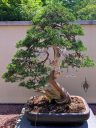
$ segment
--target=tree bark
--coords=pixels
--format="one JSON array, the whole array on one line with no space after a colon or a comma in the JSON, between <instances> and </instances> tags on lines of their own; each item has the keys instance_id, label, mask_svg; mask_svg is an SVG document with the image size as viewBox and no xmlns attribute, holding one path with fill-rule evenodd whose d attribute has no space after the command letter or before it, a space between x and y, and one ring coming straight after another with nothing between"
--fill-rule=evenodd
<instances>
[{"instance_id":1,"label":"tree bark","mask_svg":"<svg viewBox=\"0 0 96 128\"><path fill-rule=\"evenodd\" d=\"M60 104L65 103L70 103L71 101L71 97L69 93L63 88L62 88L58 82L56 81L57 77L61 75L60 68L60 59L61 55L59 47L55 46L53 46L54 55L54 59L51 64L53 65L50 65L54 68L53 69L50 74L49 77L49 82L48 80L49 84L49 88L47 89L45 89L45 93L47 97L48 97L52 100L53 99L55 99L56 102Z\"/></svg>"},{"instance_id":2,"label":"tree bark","mask_svg":"<svg viewBox=\"0 0 96 128\"><path fill-rule=\"evenodd\" d=\"M55 92L53 93L54 95L53 99L55 99L57 103L62 104L62 103L70 103L71 102L71 97L70 94L65 89L60 86L60 84L55 80L56 78L55 78L55 70L54 70L50 73L50 76L49 76L49 85L52 88L50 89L51 90L49 93L51 92L51 94L52 94L52 92ZM51 99L52 99L52 95L51 95ZM48 90L47 90L48 91ZM48 92L47 93L48 93Z\"/></svg>"}]
</instances>

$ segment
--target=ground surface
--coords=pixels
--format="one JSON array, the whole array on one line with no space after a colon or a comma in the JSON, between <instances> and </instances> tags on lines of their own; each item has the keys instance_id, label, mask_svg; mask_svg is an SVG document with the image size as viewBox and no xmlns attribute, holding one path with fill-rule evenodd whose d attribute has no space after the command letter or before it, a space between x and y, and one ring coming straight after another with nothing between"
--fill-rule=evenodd
<instances>
[{"instance_id":1,"label":"ground surface","mask_svg":"<svg viewBox=\"0 0 96 128\"><path fill-rule=\"evenodd\" d=\"M11 105L7 104L0 104L0 128L14 128L15 125L20 113L21 113L21 109L22 109L24 105L22 104L16 105L15 103L14 105L10 104Z\"/></svg>"}]
</instances>

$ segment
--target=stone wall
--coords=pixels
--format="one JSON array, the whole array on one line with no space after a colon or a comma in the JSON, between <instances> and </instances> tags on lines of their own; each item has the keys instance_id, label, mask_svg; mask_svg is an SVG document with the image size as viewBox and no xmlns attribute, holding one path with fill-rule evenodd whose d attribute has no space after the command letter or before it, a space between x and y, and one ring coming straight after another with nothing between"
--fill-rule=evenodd
<instances>
[{"instance_id":1,"label":"stone wall","mask_svg":"<svg viewBox=\"0 0 96 128\"><path fill-rule=\"evenodd\" d=\"M2 74L6 71L6 68L7 64L11 62L11 59L15 52L16 52L16 47L15 49L16 42L25 37L26 33L26 31L30 28L32 23L28 21L11 21L13 22L7 21L9 22L0 22L0 103L24 103L30 97L35 94L38 95L32 91L34 90L29 90L25 88L19 87L18 88L18 83L7 83L1 78ZM58 80L61 84L63 86L68 90L70 94L75 95L79 95L83 97L90 103L96 103L96 68L82 68L77 71L69 68L68 73L66 69L65 68L64 77ZM79 21L76 23L81 24L84 30L84 36L80 37L79 38L83 40L88 49L87 54L91 57L96 61L96 21ZM89 87L84 90L84 88L85 82L87 86L85 87Z\"/></svg>"}]
</instances>

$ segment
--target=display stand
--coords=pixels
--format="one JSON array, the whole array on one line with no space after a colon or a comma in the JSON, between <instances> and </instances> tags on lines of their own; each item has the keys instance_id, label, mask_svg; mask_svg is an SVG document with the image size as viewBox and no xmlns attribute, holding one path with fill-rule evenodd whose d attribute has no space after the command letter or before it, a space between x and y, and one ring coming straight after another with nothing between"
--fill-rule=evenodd
<instances>
[{"instance_id":1,"label":"display stand","mask_svg":"<svg viewBox=\"0 0 96 128\"><path fill-rule=\"evenodd\" d=\"M56 125L52 126L44 126L46 125L42 126L44 125L38 126L37 127L35 122L33 126L32 123L29 121L27 119L24 114L24 110L26 109L23 108L20 116L16 124L15 128L96 128L96 118L93 113L91 109L90 110L90 116L88 120L82 124L78 126L54 126Z\"/></svg>"}]
</instances>

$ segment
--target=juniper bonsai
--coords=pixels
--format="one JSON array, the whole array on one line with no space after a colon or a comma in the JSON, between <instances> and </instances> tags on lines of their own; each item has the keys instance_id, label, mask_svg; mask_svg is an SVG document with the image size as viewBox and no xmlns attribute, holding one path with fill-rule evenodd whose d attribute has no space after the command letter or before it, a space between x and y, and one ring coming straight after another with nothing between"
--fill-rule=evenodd
<instances>
[{"instance_id":1,"label":"juniper bonsai","mask_svg":"<svg viewBox=\"0 0 96 128\"><path fill-rule=\"evenodd\" d=\"M88 57L88 56L83 54L83 51L87 50L85 46L84 46L82 41L77 38L78 36L82 36L83 34L82 27L81 29L80 25L75 24L75 18L71 12L63 6L60 4L56 4L54 5L50 5L44 6L42 10L39 10L37 14L33 19L33 23L31 29L28 31L26 36L24 40L20 40L16 45L17 49L17 51L13 58L11 63L7 66L8 71L3 74L3 78L8 82L14 82L19 81L19 85L30 89L32 88L42 93L47 96L50 100L54 99L58 103L70 103L71 101L70 94L63 88L60 85L56 80L62 73L61 74L61 69L70 66L73 68L76 67L78 68L88 66L86 67L93 66L94 64L93 60ZM53 50L54 55L53 59L50 54L50 49ZM66 52L63 51L68 51Z\"/></svg>"}]
</instances>

